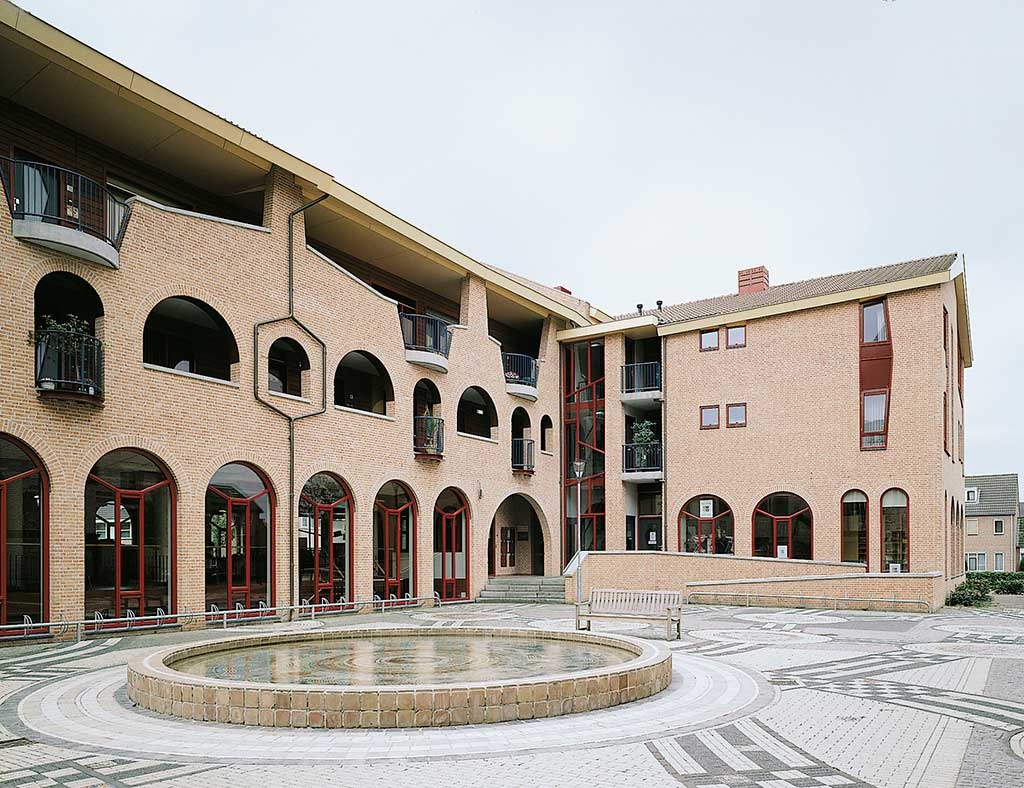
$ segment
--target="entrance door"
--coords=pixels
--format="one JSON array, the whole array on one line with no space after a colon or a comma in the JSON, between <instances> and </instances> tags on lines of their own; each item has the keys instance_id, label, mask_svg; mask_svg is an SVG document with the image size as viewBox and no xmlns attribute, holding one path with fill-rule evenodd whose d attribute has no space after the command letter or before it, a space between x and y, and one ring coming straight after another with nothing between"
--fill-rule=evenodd
<instances>
[{"instance_id":1,"label":"entrance door","mask_svg":"<svg viewBox=\"0 0 1024 788\"><path fill-rule=\"evenodd\" d=\"M638 536L639 541L638 550L659 551L663 549L663 530L660 518L648 518L640 517L640 521Z\"/></svg>"},{"instance_id":2,"label":"entrance door","mask_svg":"<svg viewBox=\"0 0 1024 788\"><path fill-rule=\"evenodd\" d=\"M468 593L466 586L466 555L465 546L466 542L464 510L458 512L441 514L440 531L441 542L440 547L440 587L438 591L442 600L465 599Z\"/></svg>"},{"instance_id":3,"label":"entrance door","mask_svg":"<svg viewBox=\"0 0 1024 788\"><path fill-rule=\"evenodd\" d=\"M516 528L512 527L502 527L500 530L500 566L504 568L514 568L516 565Z\"/></svg>"},{"instance_id":4,"label":"entrance door","mask_svg":"<svg viewBox=\"0 0 1024 788\"><path fill-rule=\"evenodd\" d=\"M775 520L775 541L774 556L777 558L790 558L790 540L792 519L786 518L781 518Z\"/></svg>"},{"instance_id":5,"label":"entrance door","mask_svg":"<svg viewBox=\"0 0 1024 788\"><path fill-rule=\"evenodd\" d=\"M249 591L250 531L250 509L247 499L232 499L228 502L230 521L228 555L228 597L227 601L228 609L248 608L250 599Z\"/></svg>"},{"instance_id":6,"label":"entrance door","mask_svg":"<svg viewBox=\"0 0 1024 788\"><path fill-rule=\"evenodd\" d=\"M388 510L385 515L385 540L384 549L385 559L384 566L385 570L384 581L384 599L401 598L402 594L401 569L401 519L399 511Z\"/></svg>"},{"instance_id":7,"label":"entrance door","mask_svg":"<svg viewBox=\"0 0 1024 788\"><path fill-rule=\"evenodd\" d=\"M126 616L128 611L142 616L144 592L143 580L144 576L144 509L141 495L119 493L116 495L118 516L119 520L116 533L118 558L117 567L117 617Z\"/></svg>"}]
</instances>

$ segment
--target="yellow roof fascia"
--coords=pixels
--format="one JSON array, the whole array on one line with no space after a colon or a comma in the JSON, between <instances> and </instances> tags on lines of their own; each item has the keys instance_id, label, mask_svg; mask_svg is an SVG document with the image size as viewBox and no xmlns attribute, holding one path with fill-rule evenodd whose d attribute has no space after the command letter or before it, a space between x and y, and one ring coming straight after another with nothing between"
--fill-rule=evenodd
<instances>
[{"instance_id":1,"label":"yellow roof fascia","mask_svg":"<svg viewBox=\"0 0 1024 788\"><path fill-rule=\"evenodd\" d=\"M658 318L652 314L605 322L576 328L562 330L556 333L556 339L561 342L571 342L613 334L623 333L651 328L656 330L658 326Z\"/></svg>"}]
</instances>

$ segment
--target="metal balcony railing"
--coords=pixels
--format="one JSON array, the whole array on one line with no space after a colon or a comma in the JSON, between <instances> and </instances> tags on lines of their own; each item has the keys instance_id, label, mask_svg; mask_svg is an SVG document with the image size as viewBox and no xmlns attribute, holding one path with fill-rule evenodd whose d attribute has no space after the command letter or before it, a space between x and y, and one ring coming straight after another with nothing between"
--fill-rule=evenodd
<instances>
[{"instance_id":1,"label":"metal balcony railing","mask_svg":"<svg viewBox=\"0 0 1024 788\"><path fill-rule=\"evenodd\" d=\"M35 335L36 355L35 378L37 388L46 391L73 393L103 399L103 352L102 343L92 335L70 331L36 330Z\"/></svg>"},{"instance_id":2,"label":"metal balcony railing","mask_svg":"<svg viewBox=\"0 0 1024 788\"><path fill-rule=\"evenodd\" d=\"M623 393L636 393L661 390L661 366L659 361L623 365L621 371L621 389Z\"/></svg>"},{"instance_id":3,"label":"metal balcony railing","mask_svg":"<svg viewBox=\"0 0 1024 788\"><path fill-rule=\"evenodd\" d=\"M0 174L13 218L32 220L61 225L103 239L115 248L119 247L129 213L126 203L95 181L74 171L42 163L0 157Z\"/></svg>"},{"instance_id":4,"label":"metal balcony railing","mask_svg":"<svg viewBox=\"0 0 1024 788\"><path fill-rule=\"evenodd\" d=\"M534 453L535 447L535 443L533 439L525 438L513 438L512 443L512 466L514 470L521 471L533 471L535 466Z\"/></svg>"},{"instance_id":5,"label":"metal balcony railing","mask_svg":"<svg viewBox=\"0 0 1024 788\"><path fill-rule=\"evenodd\" d=\"M502 359L506 383L536 387L538 376L538 363L536 359L527 355L502 352Z\"/></svg>"},{"instance_id":6,"label":"metal balcony railing","mask_svg":"<svg viewBox=\"0 0 1024 788\"><path fill-rule=\"evenodd\" d=\"M430 352L439 354L447 358L449 354L451 339L451 333L448 328L448 324L442 319L435 316L404 313L399 314L405 348L411 350Z\"/></svg>"},{"instance_id":7,"label":"metal balcony railing","mask_svg":"<svg viewBox=\"0 0 1024 788\"><path fill-rule=\"evenodd\" d=\"M645 472L662 470L662 446L660 442L653 442L642 444L623 444L623 472Z\"/></svg>"},{"instance_id":8,"label":"metal balcony railing","mask_svg":"<svg viewBox=\"0 0 1024 788\"><path fill-rule=\"evenodd\" d=\"M431 416L415 416L414 421L414 428L413 445L415 453L439 455L443 454L444 448L444 422L442 418Z\"/></svg>"}]
</instances>

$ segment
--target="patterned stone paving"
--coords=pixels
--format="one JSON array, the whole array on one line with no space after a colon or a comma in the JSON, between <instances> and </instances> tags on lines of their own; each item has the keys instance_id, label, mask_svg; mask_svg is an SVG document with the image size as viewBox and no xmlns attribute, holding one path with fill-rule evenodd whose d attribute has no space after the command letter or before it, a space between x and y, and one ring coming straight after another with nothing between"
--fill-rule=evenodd
<instances>
[{"instance_id":1,"label":"patterned stone paving","mask_svg":"<svg viewBox=\"0 0 1024 788\"><path fill-rule=\"evenodd\" d=\"M124 663L130 655L175 643L234 636L233 631L172 632L94 637L81 643L31 643L0 649L0 786L157 786L161 788L263 786L448 786L622 786L706 788L819 788L824 785L887 788L1024 788L1024 610L947 611L931 615L692 606L684 610L684 639L669 644L674 654L674 682L661 696L628 706L564 718L434 730L392 731L290 731L188 723L133 709L124 694ZM272 632L291 627L414 626L444 628L483 625L560 629L572 627L572 609L557 605L475 604L331 618L258 628ZM661 639L660 629L608 621L608 630Z\"/></svg>"}]
</instances>

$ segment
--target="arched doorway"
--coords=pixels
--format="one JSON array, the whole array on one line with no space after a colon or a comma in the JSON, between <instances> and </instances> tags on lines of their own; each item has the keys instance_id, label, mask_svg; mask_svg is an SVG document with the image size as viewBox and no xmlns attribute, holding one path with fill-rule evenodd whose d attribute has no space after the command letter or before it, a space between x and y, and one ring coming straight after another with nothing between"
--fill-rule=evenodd
<instances>
[{"instance_id":1,"label":"arched doorway","mask_svg":"<svg viewBox=\"0 0 1024 788\"><path fill-rule=\"evenodd\" d=\"M378 491L374 503L373 554L373 594L381 600L400 599L415 596L415 539L416 519L415 508L412 496L407 487L399 481L389 481Z\"/></svg>"},{"instance_id":2,"label":"arched doorway","mask_svg":"<svg viewBox=\"0 0 1024 788\"><path fill-rule=\"evenodd\" d=\"M434 527L433 532L434 554L434 591L442 601L469 599L469 514L464 495L454 487L448 487L440 494L434 507Z\"/></svg>"},{"instance_id":3,"label":"arched doorway","mask_svg":"<svg viewBox=\"0 0 1024 788\"><path fill-rule=\"evenodd\" d=\"M493 518L488 539L488 576L527 575L543 576L545 549L543 531L536 511L530 500L520 494L512 494L500 504Z\"/></svg>"},{"instance_id":4,"label":"arched doorway","mask_svg":"<svg viewBox=\"0 0 1024 788\"><path fill-rule=\"evenodd\" d=\"M0 625L20 624L27 618L36 624L46 620L46 561L45 557L48 502L48 486L42 463L30 449L9 436L0 433L0 559L0 567L4 568L0 590Z\"/></svg>"},{"instance_id":5,"label":"arched doorway","mask_svg":"<svg viewBox=\"0 0 1024 788\"><path fill-rule=\"evenodd\" d=\"M313 604L340 604L352 601L351 589L352 563L351 526L352 500L348 488L341 479L330 473L322 472L314 475L305 484L300 495L298 528L299 534L299 597Z\"/></svg>"}]
</instances>

